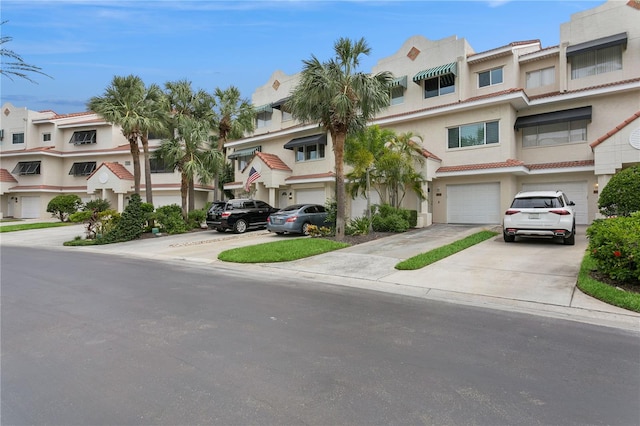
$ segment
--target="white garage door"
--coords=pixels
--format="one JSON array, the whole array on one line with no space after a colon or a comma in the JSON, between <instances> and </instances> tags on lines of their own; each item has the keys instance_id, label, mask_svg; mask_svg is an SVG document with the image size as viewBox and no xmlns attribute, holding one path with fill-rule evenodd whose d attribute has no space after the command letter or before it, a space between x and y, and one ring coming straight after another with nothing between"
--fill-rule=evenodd
<instances>
[{"instance_id":1,"label":"white garage door","mask_svg":"<svg viewBox=\"0 0 640 426\"><path fill-rule=\"evenodd\" d=\"M564 192L570 200L575 203L576 219L576 224L588 224L588 213L587 190L587 181L583 181L581 182L560 182L536 184L523 184L522 189L524 191L549 190L560 190Z\"/></svg>"},{"instance_id":2,"label":"white garage door","mask_svg":"<svg viewBox=\"0 0 640 426\"><path fill-rule=\"evenodd\" d=\"M169 195L160 196L154 195L153 198L153 203L155 208L166 206L174 204L181 206L182 204L181 197L179 196L167 196Z\"/></svg>"},{"instance_id":3,"label":"white garage door","mask_svg":"<svg viewBox=\"0 0 640 426\"><path fill-rule=\"evenodd\" d=\"M361 196L349 201L351 202L351 213L350 218L367 217L367 199ZM380 204L380 199L379 194L375 191L373 189L370 193L370 205Z\"/></svg>"},{"instance_id":4,"label":"white garage door","mask_svg":"<svg viewBox=\"0 0 640 426\"><path fill-rule=\"evenodd\" d=\"M21 218L40 218L40 196L30 196L28 197L21 197L21 203L22 207L21 214Z\"/></svg>"},{"instance_id":5,"label":"white garage door","mask_svg":"<svg viewBox=\"0 0 640 426\"><path fill-rule=\"evenodd\" d=\"M305 204L307 203L312 204L317 204L324 205L326 201L325 192L323 188L321 189L303 189L295 191L295 204Z\"/></svg>"},{"instance_id":6,"label":"white garage door","mask_svg":"<svg viewBox=\"0 0 640 426\"><path fill-rule=\"evenodd\" d=\"M501 219L500 204L500 185L497 183L470 184L464 185L447 185L447 223L473 224L495 224L500 223Z\"/></svg>"}]
</instances>

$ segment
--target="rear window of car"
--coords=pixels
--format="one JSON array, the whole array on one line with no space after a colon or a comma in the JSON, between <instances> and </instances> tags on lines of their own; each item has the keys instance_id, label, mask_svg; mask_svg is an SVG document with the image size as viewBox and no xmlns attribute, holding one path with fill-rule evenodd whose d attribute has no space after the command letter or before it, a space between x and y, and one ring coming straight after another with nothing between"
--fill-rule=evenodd
<instances>
[{"instance_id":1,"label":"rear window of car","mask_svg":"<svg viewBox=\"0 0 640 426\"><path fill-rule=\"evenodd\" d=\"M513 200L511 207L514 208L559 208L564 206L559 198L555 197L523 197L521 198L517 198Z\"/></svg>"}]
</instances>

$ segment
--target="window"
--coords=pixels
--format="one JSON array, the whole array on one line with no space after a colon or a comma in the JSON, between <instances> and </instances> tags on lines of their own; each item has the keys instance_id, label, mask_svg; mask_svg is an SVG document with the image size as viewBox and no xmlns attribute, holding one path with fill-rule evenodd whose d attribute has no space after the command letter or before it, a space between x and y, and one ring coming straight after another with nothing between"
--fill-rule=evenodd
<instances>
[{"instance_id":1,"label":"window","mask_svg":"<svg viewBox=\"0 0 640 426\"><path fill-rule=\"evenodd\" d=\"M587 119L557 123L545 124L523 128L523 148L565 144L576 142L582 142L587 140Z\"/></svg>"},{"instance_id":2,"label":"window","mask_svg":"<svg viewBox=\"0 0 640 426\"><path fill-rule=\"evenodd\" d=\"M248 155L244 155L236 157L238 164L238 170L244 170L244 169L252 158L254 154L250 154Z\"/></svg>"},{"instance_id":3,"label":"window","mask_svg":"<svg viewBox=\"0 0 640 426\"><path fill-rule=\"evenodd\" d=\"M404 101L404 94L405 88L402 86L396 86L391 88L390 93L390 105L395 105L402 104Z\"/></svg>"},{"instance_id":4,"label":"window","mask_svg":"<svg viewBox=\"0 0 640 426\"><path fill-rule=\"evenodd\" d=\"M571 79L576 79L605 73L622 69L622 45L617 45L588 51L570 57L571 67Z\"/></svg>"},{"instance_id":5,"label":"window","mask_svg":"<svg viewBox=\"0 0 640 426\"><path fill-rule=\"evenodd\" d=\"M290 112L286 111L283 109L282 111L281 109L282 117L282 121L289 121L292 119L292 115Z\"/></svg>"},{"instance_id":6,"label":"window","mask_svg":"<svg viewBox=\"0 0 640 426\"><path fill-rule=\"evenodd\" d=\"M89 131L80 131L74 132L69 142L76 145L91 144L96 144L96 130L91 130Z\"/></svg>"},{"instance_id":7,"label":"window","mask_svg":"<svg viewBox=\"0 0 640 426\"><path fill-rule=\"evenodd\" d=\"M322 144L315 144L311 145L300 146L295 148L296 158L296 162L311 161L325 158L325 149L326 145Z\"/></svg>"},{"instance_id":8,"label":"window","mask_svg":"<svg viewBox=\"0 0 640 426\"><path fill-rule=\"evenodd\" d=\"M11 173L21 175L40 175L40 169L41 161L33 161L31 162L19 162Z\"/></svg>"},{"instance_id":9,"label":"window","mask_svg":"<svg viewBox=\"0 0 640 426\"><path fill-rule=\"evenodd\" d=\"M51 133L43 133L42 137L42 141L45 142L50 142L51 140Z\"/></svg>"},{"instance_id":10,"label":"window","mask_svg":"<svg viewBox=\"0 0 640 426\"><path fill-rule=\"evenodd\" d=\"M154 158L150 158L150 173L174 173L174 168L169 164L162 159Z\"/></svg>"},{"instance_id":11,"label":"window","mask_svg":"<svg viewBox=\"0 0 640 426\"><path fill-rule=\"evenodd\" d=\"M503 82L503 71L502 67L478 73L478 87L484 87L499 84Z\"/></svg>"},{"instance_id":12,"label":"window","mask_svg":"<svg viewBox=\"0 0 640 426\"><path fill-rule=\"evenodd\" d=\"M448 129L448 148L460 148L499 143L499 121L492 121L494 122L479 123L461 126Z\"/></svg>"},{"instance_id":13,"label":"window","mask_svg":"<svg viewBox=\"0 0 640 426\"><path fill-rule=\"evenodd\" d=\"M427 79L424 82L424 97L429 98L439 96L446 94L455 92L455 74L446 74L435 78Z\"/></svg>"},{"instance_id":14,"label":"window","mask_svg":"<svg viewBox=\"0 0 640 426\"><path fill-rule=\"evenodd\" d=\"M12 143L15 144L23 144L24 142L24 133L13 133L12 136Z\"/></svg>"},{"instance_id":15,"label":"window","mask_svg":"<svg viewBox=\"0 0 640 426\"><path fill-rule=\"evenodd\" d=\"M256 127L259 128L263 128L269 126L271 123L272 115L272 111L263 111L257 113L257 118Z\"/></svg>"},{"instance_id":16,"label":"window","mask_svg":"<svg viewBox=\"0 0 640 426\"><path fill-rule=\"evenodd\" d=\"M79 162L73 164L69 172L69 175L80 176L87 176L91 174L96 168L96 162Z\"/></svg>"},{"instance_id":17,"label":"window","mask_svg":"<svg viewBox=\"0 0 640 426\"><path fill-rule=\"evenodd\" d=\"M526 73L526 88L535 88L547 85L555 84L555 67L550 67L544 69L533 71Z\"/></svg>"}]
</instances>

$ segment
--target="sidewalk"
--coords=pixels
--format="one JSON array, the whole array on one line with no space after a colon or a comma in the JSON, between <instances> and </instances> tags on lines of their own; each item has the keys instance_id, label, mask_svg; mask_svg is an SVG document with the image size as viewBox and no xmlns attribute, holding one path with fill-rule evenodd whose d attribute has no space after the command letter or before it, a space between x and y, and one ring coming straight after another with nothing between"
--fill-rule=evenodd
<instances>
[{"instance_id":1,"label":"sidewalk","mask_svg":"<svg viewBox=\"0 0 640 426\"><path fill-rule=\"evenodd\" d=\"M455 303L541 315L627 329L640 333L640 314L612 306L585 295L576 288L577 275L587 244L584 227L579 227L575 246L567 246L546 240L524 240L506 244L500 235L426 267L415 271L400 271L393 268L400 261L488 228L480 226L435 224L427 228L405 233L296 261L266 264L236 264L218 261L218 253L232 248L291 238L291 236L278 236L263 230L249 232L239 235L206 231L90 247L63 247L62 243L84 233L82 225L0 234L0 245L25 245L68 250L77 250L170 262L188 263L200 267L240 271L246 273L285 277L289 280L317 281L337 285Z\"/></svg>"}]
</instances>

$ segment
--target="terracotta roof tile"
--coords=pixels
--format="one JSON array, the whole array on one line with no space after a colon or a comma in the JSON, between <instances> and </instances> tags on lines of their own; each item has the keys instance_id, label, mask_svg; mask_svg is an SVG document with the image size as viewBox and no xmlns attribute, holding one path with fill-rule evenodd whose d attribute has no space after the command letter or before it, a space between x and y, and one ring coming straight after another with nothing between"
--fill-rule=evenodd
<instances>
[{"instance_id":1,"label":"terracotta roof tile","mask_svg":"<svg viewBox=\"0 0 640 426\"><path fill-rule=\"evenodd\" d=\"M0 168L0 182L13 182L17 183L18 181L11 174L7 169L2 168L1 170Z\"/></svg>"},{"instance_id":2,"label":"terracotta roof tile","mask_svg":"<svg viewBox=\"0 0 640 426\"><path fill-rule=\"evenodd\" d=\"M551 169L558 168L584 167L593 166L594 164L594 160L579 160L575 161L567 161L563 162L547 163L531 164L524 166L531 170Z\"/></svg>"},{"instance_id":3,"label":"terracotta roof tile","mask_svg":"<svg viewBox=\"0 0 640 426\"><path fill-rule=\"evenodd\" d=\"M592 150L597 146L609 138L640 117L640 110L625 120L621 123L616 126L611 130L590 144Z\"/></svg>"},{"instance_id":4,"label":"terracotta roof tile","mask_svg":"<svg viewBox=\"0 0 640 426\"><path fill-rule=\"evenodd\" d=\"M134 180L134 175L125 168L122 164L113 162L104 162L94 170L87 178L88 179L98 172L98 170L103 167L106 167L120 179L123 180Z\"/></svg>"},{"instance_id":5,"label":"terracotta roof tile","mask_svg":"<svg viewBox=\"0 0 640 426\"><path fill-rule=\"evenodd\" d=\"M630 0L626 5L636 9L640 10L640 1L636 0Z\"/></svg>"},{"instance_id":6,"label":"terracotta roof tile","mask_svg":"<svg viewBox=\"0 0 640 426\"><path fill-rule=\"evenodd\" d=\"M633 79L625 80L622 81L605 84L593 86L588 87L570 91L562 92L557 92L559 91L547 93L530 97L531 100L535 100L548 97L562 95L567 95L586 91L590 90L603 88L632 83L639 82L640 78Z\"/></svg>"},{"instance_id":7,"label":"terracotta roof tile","mask_svg":"<svg viewBox=\"0 0 640 426\"><path fill-rule=\"evenodd\" d=\"M273 170L277 170L292 171L277 155L273 154L260 152L259 151L254 154L261 159L266 166Z\"/></svg>"},{"instance_id":8,"label":"terracotta roof tile","mask_svg":"<svg viewBox=\"0 0 640 426\"><path fill-rule=\"evenodd\" d=\"M62 192L69 191L86 191L87 187L85 186L63 186L41 185L18 185L20 186L11 187L10 190L14 192L17 191L37 190L58 191Z\"/></svg>"},{"instance_id":9,"label":"terracotta roof tile","mask_svg":"<svg viewBox=\"0 0 640 426\"><path fill-rule=\"evenodd\" d=\"M322 173L305 175L291 176L285 179L285 181L294 180L313 179L322 178L335 177L335 173L333 172L328 172L326 173Z\"/></svg>"},{"instance_id":10,"label":"terracotta roof tile","mask_svg":"<svg viewBox=\"0 0 640 426\"><path fill-rule=\"evenodd\" d=\"M447 166L438 168L437 173L453 172L462 171L478 170L491 169L524 166L524 162L519 160L511 159L506 160L508 161L501 162L485 163L475 164L471 164L452 166Z\"/></svg>"}]
</instances>

